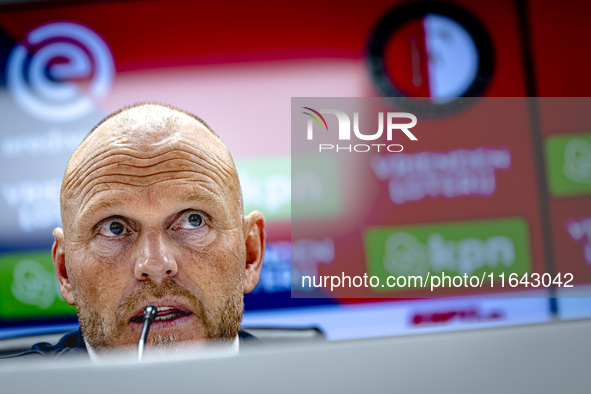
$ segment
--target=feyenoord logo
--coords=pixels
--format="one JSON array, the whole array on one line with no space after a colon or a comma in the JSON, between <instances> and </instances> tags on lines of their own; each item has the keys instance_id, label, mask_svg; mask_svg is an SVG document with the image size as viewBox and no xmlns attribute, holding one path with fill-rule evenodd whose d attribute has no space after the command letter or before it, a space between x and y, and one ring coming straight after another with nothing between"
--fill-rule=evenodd
<instances>
[{"instance_id":1,"label":"feyenoord logo","mask_svg":"<svg viewBox=\"0 0 591 394\"><path fill-rule=\"evenodd\" d=\"M397 106L421 115L437 115L456 111L471 103L469 99L458 100L459 97L474 97L481 96L488 86L494 69L494 57L492 43L480 21L464 8L447 3L427 1L408 3L390 10L378 23L370 37L367 48L369 66L379 91L384 96L391 97Z\"/></svg>"}]
</instances>

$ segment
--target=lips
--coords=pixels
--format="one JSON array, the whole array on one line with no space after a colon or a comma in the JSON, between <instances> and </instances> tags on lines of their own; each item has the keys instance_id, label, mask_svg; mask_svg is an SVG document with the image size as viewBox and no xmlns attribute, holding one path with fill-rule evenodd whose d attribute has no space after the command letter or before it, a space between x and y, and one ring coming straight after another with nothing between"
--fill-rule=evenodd
<instances>
[{"instance_id":1,"label":"lips","mask_svg":"<svg viewBox=\"0 0 591 394\"><path fill-rule=\"evenodd\" d=\"M172 307L164 306L166 307L161 307L157 308L157 315L153 322L172 320L190 314L190 312L186 312ZM143 315L135 317L131 319L132 322L143 323Z\"/></svg>"},{"instance_id":2,"label":"lips","mask_svg":"<svg viewBox=\"0 0 591 394\"><path fill-rule=\"evenodd\" d=\"M142 324L144 320L143 316L143 312L146 306L150 304L154 305L157 310L156 319L155 317L154 323L172 321L192 314L192 312L185 306L183 304L173 300L158 300L158 301L146 303L142 308L137 310L133 317L130 320L130 322Z\"/></svg>"}]
</instances>

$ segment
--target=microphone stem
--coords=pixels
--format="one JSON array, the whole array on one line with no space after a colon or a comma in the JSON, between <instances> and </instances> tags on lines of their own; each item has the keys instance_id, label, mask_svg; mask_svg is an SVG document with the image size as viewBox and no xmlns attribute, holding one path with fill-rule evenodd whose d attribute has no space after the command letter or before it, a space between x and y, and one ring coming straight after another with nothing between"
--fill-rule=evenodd
<instances>
[{"instance_id":1,"label":"microphone stem","mask_svg":"<svg viewBox=\"0 0 591 394\"><path fill-rule=\"evenodd\" d=\"M143 314L144 318L144 322L142 328L142 329L138 343L138 362L141 362L144 354L148 334L150 327L156 316L157 312L156 308L152 305L148 305L145 309Z\"/></svg>"}]
</instances>

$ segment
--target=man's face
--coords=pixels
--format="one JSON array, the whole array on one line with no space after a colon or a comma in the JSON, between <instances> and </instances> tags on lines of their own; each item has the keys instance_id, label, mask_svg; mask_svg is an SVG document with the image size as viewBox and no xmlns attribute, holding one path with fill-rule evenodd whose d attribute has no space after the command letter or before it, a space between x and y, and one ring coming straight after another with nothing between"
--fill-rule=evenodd
<instances>
[{"instance_id":1,"label":"man's face","mask_svg":"<svg viewBox=\"0 0 591 394\"><path fill-rule=\"evenodd\" d=\"M67 301L77 306L81 327L87 341L96 351L137 344L142 325L142 313L147 304L158 306L158 316L150 328L149 343L163 343L173 341L197 341L207 339L232 339L238 334L243 308L242 293L252 291L258 280L264 247L264 220L258 211L243 219L241 211L239 184L231 158L221 141L196 123L181 130L127 131L107 122L93 133L81 146L68 166L62 188L62 211L64 230L55 230L54 261L62 293Z\"/></svg>"}]
</instances>

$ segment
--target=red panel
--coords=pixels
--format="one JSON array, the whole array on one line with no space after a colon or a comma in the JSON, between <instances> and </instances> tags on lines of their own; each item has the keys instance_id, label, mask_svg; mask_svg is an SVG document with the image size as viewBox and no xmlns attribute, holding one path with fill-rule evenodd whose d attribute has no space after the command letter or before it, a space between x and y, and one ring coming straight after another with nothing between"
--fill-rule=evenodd
<instances>
[{"instance_id":1,"label":"red panel","mask_svg":"<svg viewBox=\"0 0 591 394\"><path fill-rule=\"evenodd\" d=\"M56 20L73 20L89 26L103 36L112 49L118 72L149 68L200 64L304 58L335 58L360 59L364 57L367 39L374 25L389 8L400 2L383 0L362 3L336 1L316 2L308 0L288 3L267 1L249 2L228 1L220 2L160 1L79 5L58 8L48 4L3 7L0 16L0 24L16 39L21 39L27 31L43 23ZM525 85L523 81L522 54L519 35L519 23L513 1L473 1L463 0L458 2L472 11L482 22L491 35L496 55L495 75L486 96L525 96Z\"/></svg>"},{"instance_id":2,"label":"red panel","mask_svg":"<svg viewBox=\"0 0 591 394\"><path fill-rule=\"evenodd\" d=\"M591 12L591 2L573 1L560 2L544 0L529 0L529 6L532 29L533 53L538 93L539 97L582 97L591 95L591 79L589 75L589 65L591 61L591 53L588 48L591 36L589 28L589 16Z\"/></svg>"},{"instance_id":3,"label":"red panel","mask_svg":"<svg viewBox=\"0 0 591 394\"><path fill-rule=\"evenodd\" d=\"M542 135L584 132L591 132L591 126L591 99L590 97L573 99L568 97L562 99L554 97L546 98L542 97L537 99L540 115L541 131Z\"/></svg>"}]
</instances>

